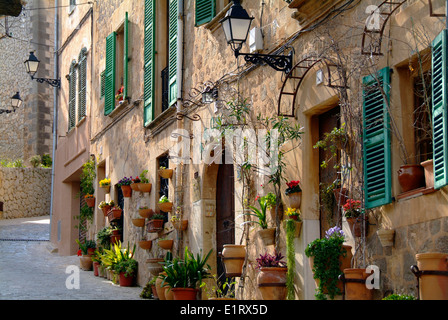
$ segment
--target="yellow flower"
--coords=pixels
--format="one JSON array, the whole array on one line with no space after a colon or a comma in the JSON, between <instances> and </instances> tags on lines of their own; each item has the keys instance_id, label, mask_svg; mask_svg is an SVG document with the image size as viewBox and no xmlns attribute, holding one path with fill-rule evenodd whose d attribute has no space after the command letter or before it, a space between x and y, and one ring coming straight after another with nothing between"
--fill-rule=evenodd
<instances>
[{"instance_id":1,"label":"yellow flower","mask_svg":"<svg viewBox=\"0 0 448 320\"><path fill-rule=\"evenodd\" d=\"M295 208L287 208L286 213L287 216L299 216L300 214L300 210Z\"/></svg>"},{"instance_id":2,"label":"yellow flower","mask_svg":"<svg viewBox=\"0 0 448 320\"><path fill-rule=\"evenodd\" d=\"M112 180L107 178L102 180L99 183L100 187L110 186L111 181Z\"/></svg>"}]
</instances>

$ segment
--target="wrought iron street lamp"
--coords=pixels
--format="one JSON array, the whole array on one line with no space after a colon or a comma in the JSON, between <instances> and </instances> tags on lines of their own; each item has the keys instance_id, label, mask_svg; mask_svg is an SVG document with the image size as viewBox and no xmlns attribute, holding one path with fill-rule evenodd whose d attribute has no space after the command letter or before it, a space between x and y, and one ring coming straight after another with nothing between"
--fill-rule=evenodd
<instances>
[{"instance_id":1,"label":"wrought iron street lamp","mask_svg":"<svg viewBox=\"0 0 448 320\"><path fill-rule=\"evenodd\" d=\"M234 0L233 4L226 14L224 18L220 20L220 22L224 31L227 42L231 47L235 54L235 57L244 56L245 61L256 64L262 62L266 63L276 70L288 73L291 71L292 67L293 51L288 55L271 55L255 53L241 53L240 51L243 45L247 40L251 24L251 23L254 18L249 16L246 10L241 5L239 0Z\"/></svg>"},{"instance_id":2,"label":"wrought iron street lamp","mask_svg":"<svg viewBox=\"0 0 448 320\"><path fill-rule=\"evenodd\" d=\"M40 62L34 54L34 52L30 52L29 59L24 62L26 70L26 72L30 75L32 80L36 80L39 83L43 83L45 82L54 87L59 88L60 88L61 83L60 79L37 78L34 77L38 70Z\"/></svg>"},{"instance_id":3,"label":"wrought iron street lamp","mask_svg":"<svg viewBox=\"0 0 448 320\"><path fill-rule=\"evenodd\" d=\"M7 113L5 114L9 114L16 111L22 104L22 100L20 97L19 92L18 92L12 97L11 98L11 108L7 109L0 109L0 114Z\"/></svg>"}]
</instances>

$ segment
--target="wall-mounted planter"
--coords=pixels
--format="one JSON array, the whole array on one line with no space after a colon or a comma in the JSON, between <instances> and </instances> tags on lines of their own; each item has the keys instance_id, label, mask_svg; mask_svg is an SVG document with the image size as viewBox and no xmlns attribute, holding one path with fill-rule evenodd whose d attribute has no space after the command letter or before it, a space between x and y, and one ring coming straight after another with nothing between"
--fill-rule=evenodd
<instances>
[{"instance_id":1,"label":"wall-mounted planter","mask_svg":"<svg viewBox=\"0 0 448 320\"><path fill-rule=\"evenodd\" d=\"M152 184L150 183L140 183L139 186L139 191L147 193L150 193L152 188Z\"/></svg>"},{"instance_id":2,"label":"wall-mounted planter","mask_svg":"<svg viewBox=\"0 0 448 320\"><path fill-rule=\"evenodd\" d=\"M161 202L163 203L158 203L158 206L161 211L166 212L170 212L172 211L173 203L171 202Z\"/></svg>"},{"instance_id":3,"label":"wall-mounted planter","mask_svg":"<svg viewBox=\"0 0 448 320\"><path fill-rule=\"evenodd\" d=\"M258 234L264 245L266 246L275 244L275 236L276 228L268 228L266 229L262 229L258 231Z\"/></svg>"},{"instance_id":4,"label":"wall-mounted planter","mask_svg":"<svg viewBox=\"0 0 448 320\"><path fill-rule=\"evenodd\" d=\"M85 199L87 206L91 208L95 206L95 197L90 197L92 198L85 198Z\"/></svg>"},{"instance_id":5,"label":"wall-mounted planter","mask_svg":"<svg viewBox=\"0 0 448 320\"><path fill-rule=\"evenodd\" d=\"M132 183L130 186L133 191L140 191L139 188L140 183Z\"/></svg>"},{"instance_id":6,"label":"wall-mounted planter","mask_svg":"<svg viewBox=\"0 0 448 320\"><path fill-rule=\"evenodd\" d=\"M108 212L108 216L109 222L110 222L121 217L122 213L122 209L114 208L113 208Z\"/></svg>"},{"instance_id":7,"label":"wall-mounted planter","mask_svg":"<svg viewBox=\"0 0 448 320\"><path fill-rule=\"evenodd\" d=\"M160 219L153 219L148 221L147 230L149 233L156 233L162 230L163 230L164 220Z\"/></svg>"},{"instance_id":8,"label":"wall-mounted planter","mask_svg":"<svg viewBox=\"0 0 448 320\"><path fill-rule=\"evenodd\" d=\"M394 245L394 242L395 230L391 229L378 229L377 232L378 237L383 247L389 247Z\"/></svg>"},{"instance_id":9,"label":"wall-mounted planter","mask_svg":"<svg viewBox=\"0 0 448 320\"><path fill-rule=\"evenodd\" d=\"M106 186L104 186L100 187L104 190L105 193L110 193L110 185Z\"/></svg>"},{"instance_id":10,"label":"wall-mounted planter","mask_svg":"<svg viewBox=\"0 0 448 320\"><path fill-rule=\"evenodd\" d=\"M145 225L145 219L143 218L135 218L137 219L132 219L132 222L134 226L139 227L144 227Z\"/></svg>"},{"instance_id":11,"label":"wall-mounted planter","mask_svg":"<svg viewBox=\"0 0 448 320\"><path fill-rule=\"evenodd\" d=\"M132 190L131 186L127 185L123 185L122 187L121 185L122 194L123 192L123 197L124 197L128 198L132 196Z\"/></svg>"},{"instance_id":12,"label":"wall-mounted planter","mask_svg":"<svg viewBox=\"0 0 448 320\"><path fill-rule=\"evenodd\" d=\"M159 172L159 176L161 176L163 178L168 179L172 178L173 173L173 169L159 169L158 174Z\"/></svg>"},{"instance_id":13,"label":"wall-mounted planter","mask_svg":"<svg viewBox=\"0 0 448 320\"><path fill-rule=\"evenodd\" d=\"M293 208L298 209L300 208L302 196L302 192L296 192L288 194L289 202L290 203L289 207Z\"/></svg>"},{"instance_id":14,"label":"wall-mounted planter","mask_svg":"<svg viewBox=\"0 0 448 320\"><path fill-rule=\"evenodd\" d=\"M152 240L141 240L143 241L139 241L139 246L144 250L150 250L152 247Z\"/></svg>"},{"instance_id":15,"label":"wall-mounted planter","mask_svg":"<svg viewBox=\"0 0 448 320\"><path fill-rule=\"evenodd\" d=\"M302 227L302 221L294 221L295 226L294 237L299 237L301 233ZM288 219L283 222L285 230L286 230L286 224L288 220L292 220L294 219Z\"/></svg>"},{"instance_id":16,"label":"wall-mounted planter","mask_svg":"<svg viewBox=\"0 0 448 320\"><path fill-rule=\"evenodd\" d=\"M104 216L106 217L108 214L108 213L112 207L113 206L107 205L106 205L100 209L102 210Z\"/></svg>"},{"instance_id":17,"label":"wall-mounted planter","mask_svg":"<svg viewBox=\"0 0 448 320\"><path fill-rule=\"evenodd\" d=\"M151 209L149 208L147 209L139 209L138 211L140 216L147 219L151 217L154 213L155 212Z\"/></svg>"},{"instance_id":18,"label":"wall-mounted planter","mask_svg":"<svg viewBox=\"0 0 448 320\"><path fill-rule=\"evenodd\" d=\"M172 240L159 240L158 242L158 246L163 249L167 250L171 250L173 246L174 241Z\"/></svg>"},{"instance_id":19,"label":"wall-mounted planter","mask_svg":"<svg viewBox=\"0 0 448 320\"><path fill-rule=\"evenodd\" d=\"M178 230L183 231L187 229L188 225L188 220L177 220L172 222L174 228Z\"/></svg>"}]
</instances>

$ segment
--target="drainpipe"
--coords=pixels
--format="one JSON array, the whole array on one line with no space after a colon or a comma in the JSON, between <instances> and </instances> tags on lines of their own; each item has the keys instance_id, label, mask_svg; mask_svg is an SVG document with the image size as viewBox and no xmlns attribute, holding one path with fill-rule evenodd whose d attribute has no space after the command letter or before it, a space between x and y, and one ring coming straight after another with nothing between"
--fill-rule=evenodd
<instances>
[{"instance_id":1,"label":"drainpipe","mask_svg":"<svg viewBox=\"0 0 448 320\"><path fill-rule=\"evenodd\" d=\"M50 231L50 241L51 239L52 226L53 208L54 191L55 161L55 156L57 140L58 118L57 101L58 103L58 88L54 88L53 95L53 133L52 156L52 162L51 185L50 208L50 225L49 223ZM58 34L58 0L55 0L55 6L54 29L54 41L55 45L54 50L54 79L58 79L59 68L58 67L58 43L59 39Z\"/></svg>"}]
</instances>

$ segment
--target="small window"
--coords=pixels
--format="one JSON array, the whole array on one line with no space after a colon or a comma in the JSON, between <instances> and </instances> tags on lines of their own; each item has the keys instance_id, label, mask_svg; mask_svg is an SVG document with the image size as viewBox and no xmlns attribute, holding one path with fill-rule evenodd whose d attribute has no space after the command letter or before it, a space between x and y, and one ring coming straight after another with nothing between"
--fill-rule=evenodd
<instances>
[{"instance_id":1,"label":"small window","mask_svg":"<svg viewBox=\"0 0 448 320\"><path fill-rule=\"evenodd\" d=\"M76 8L76 0L70 0L70 5L69 9L70 13Z\"/></svg>"},{"instance_id":2,"label":"small window","mask_svg":"<svg viewBox=\"0 0 448 320\"><path fill-rule=\"evenodd\" d=\"M105 71L103 71L100 75L100 83L101 91L100 95L101 99L103 99L105 95Z\"/></svg>"}]
</instances>

